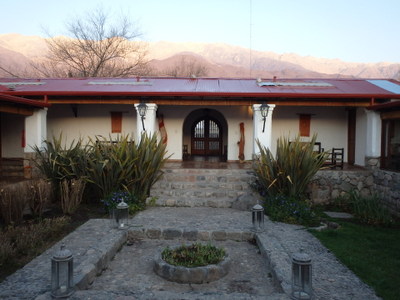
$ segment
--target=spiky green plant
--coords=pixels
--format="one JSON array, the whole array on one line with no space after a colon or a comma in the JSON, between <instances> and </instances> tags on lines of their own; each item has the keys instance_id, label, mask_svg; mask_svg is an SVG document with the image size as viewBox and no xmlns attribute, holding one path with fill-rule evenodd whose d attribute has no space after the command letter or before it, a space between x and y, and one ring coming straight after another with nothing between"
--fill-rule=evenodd
<instances>
[{"instance_id":1,"label":"spiky green plant","mask_svg":"<svg viewBox=\"0 0 400 300\"><path fill-rule=\"evenodd\" d=\"M128 191L135 195L139 201L144 202L149 193L151 186L162 176L161 169L166 159L166 146L159 141L156 135L149 137L143 133L139 143L135 143L129 136L120 136L114 143L110 143L103 139L91 140L91 149L88 161L88 168L87 175L90 182L98 188L100 199L104 199L113 192L124 190Z\"/></svg>"},{"instance_id":2,"label":"spiky green plant","mask_svg":"<svg viewBox=\"0 0 400 300\"><path fill-rule=\"evenodd\" d=\"M324 152L319 153L315 152L314 147L317 137L315 134L309 142L301 142L299 135L292 141L287 137L278 138L276 154L275 158L269 149L261 145L259 141L256 141L260 150L260 155L259 160L255 161L253 167L257 178L257 182L261 192L269 196L283 195L291 198L296 197L300 199L305 199L307 186L314 175L323 165L327 158L328 154Z\"/></svg>"},{"instance_id":3,"label":"spiky green plant","mask_svg":"<svg viewBox=\"0 0 400 300\"><path fill-rule=\"evenodd\" d=\"M61 181L65 179L77 179L85 176L87 161L87 148L82 143L82 139L78 139L78 141L73 140L69 146L63 143L63 137L61 133L58 137L53 136L51 140L44 140L45 147L42 149L36 145L32 147L36 154L37 159L34 161L39 170L45 177L53 182L55 186L58 186Z\"/></svg>"}]
</instances>

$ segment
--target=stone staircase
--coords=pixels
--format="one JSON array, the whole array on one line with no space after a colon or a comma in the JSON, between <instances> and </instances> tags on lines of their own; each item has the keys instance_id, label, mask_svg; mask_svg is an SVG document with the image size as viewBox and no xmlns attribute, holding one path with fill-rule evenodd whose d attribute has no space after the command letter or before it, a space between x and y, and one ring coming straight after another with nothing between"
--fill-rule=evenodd
<instances>
[{"instance_id":1,"label":"stone staircase","mask_svg":"<svg viewBox=\"0 0 400 300\"><path fill-rule=\"evenodd\" d=\"M154 185L147 200L148 205L175 207L204 207L227 208L234 207L236 202L243 196L251 195L252 191L249 185L253 177L251 169L206 169L182 168L168 169L163 170L165 175Z\"/></svg>"}]
</instances>

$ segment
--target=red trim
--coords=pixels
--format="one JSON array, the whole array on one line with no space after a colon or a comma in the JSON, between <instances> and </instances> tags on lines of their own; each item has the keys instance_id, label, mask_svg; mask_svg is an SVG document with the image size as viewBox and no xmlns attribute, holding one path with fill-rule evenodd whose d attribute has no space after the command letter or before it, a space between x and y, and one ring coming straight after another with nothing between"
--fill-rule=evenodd
<instances>
[{"instance_id":1,"label":"red trim","mask_svg":"<svg viewBox=\"0 0 400 300\"><path fill-rule=\"evenodd\" d=\"M14 103L23 104L28 106L41 107L47 107L51 106L51 104L42 102L41 101L33 100L28 99L11 95L0 93L0 101L5 101Z\"/></svg>"},{"instance_id":2,"label":"red trim","mask_svg":"<svg viewBox=\"0 0 400 300\"><path fill-rule=\"evenodd\" d=\"M21 133L21 147L24 148L26 147L26 133L24 129L23 129Z\"/></svg>"}]
</instances>

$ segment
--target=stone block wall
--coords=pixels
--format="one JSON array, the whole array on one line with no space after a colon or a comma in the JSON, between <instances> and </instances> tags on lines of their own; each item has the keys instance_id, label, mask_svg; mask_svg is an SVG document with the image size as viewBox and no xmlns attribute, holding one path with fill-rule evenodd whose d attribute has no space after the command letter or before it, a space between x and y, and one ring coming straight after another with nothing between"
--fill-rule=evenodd
<instances>
[{"instance_id":1,"label":"stone block wall","mask_svg":"<svg viewBox=\"0 0 400 300\"><path fill-rule=\"evenodd\" d=\"M376 169L373 170L374 182L373 192L377 193L387 206L391 212L400 217L400 173L396 172L387 171L387 170Z\"/></svg>"},{"instance_id":2,"label":"stone block wall","mask_svg":"<svg viewBox=\"0 0 400 300\"><path fill-rule=\"evenodd\" d=\"M335 170L323 170L317 172L310 184L308 187L312 202L319 204L325 204L342 195L353 190L359 191L361 195L367 196L371 195L374 185L374 179L372 170L341 171Z\"/></svg>"}]
</instances>

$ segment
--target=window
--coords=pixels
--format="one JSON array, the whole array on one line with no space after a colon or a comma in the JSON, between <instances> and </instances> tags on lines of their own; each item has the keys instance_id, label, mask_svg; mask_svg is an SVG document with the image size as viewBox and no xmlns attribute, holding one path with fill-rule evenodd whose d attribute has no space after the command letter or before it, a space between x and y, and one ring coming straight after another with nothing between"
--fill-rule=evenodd
<instances>
[{"instance_id":1,"label":"window","mask_svg":"<svg viewBox=\"0 0 400 300\"><path fill-rule=\"evenodd\" d=\"M122 131L122 112L111 112L111 132L114 133L121 133Z\"/></svg>"},{"instance_id":2,"label":"window","mask_svg":"<svg viewBox=\"0 0 400 300\"><path fill-rule=\"evenodd\" d=\"M300 136L309 137L310 135L310 129L311 115L309 114L300 114L299 117L299 132Z\"/></svg>"},{"instance_id":3,"label":"window","mask_svg":"<svg viewBox=\"0 0 400 300\"><path fill-rule=\"evenodd\" d=\"M382 168L394 171L400 171L400 119L385 119L382 123L382 141L381 166Z\"/></svg>"}]
</instances>

